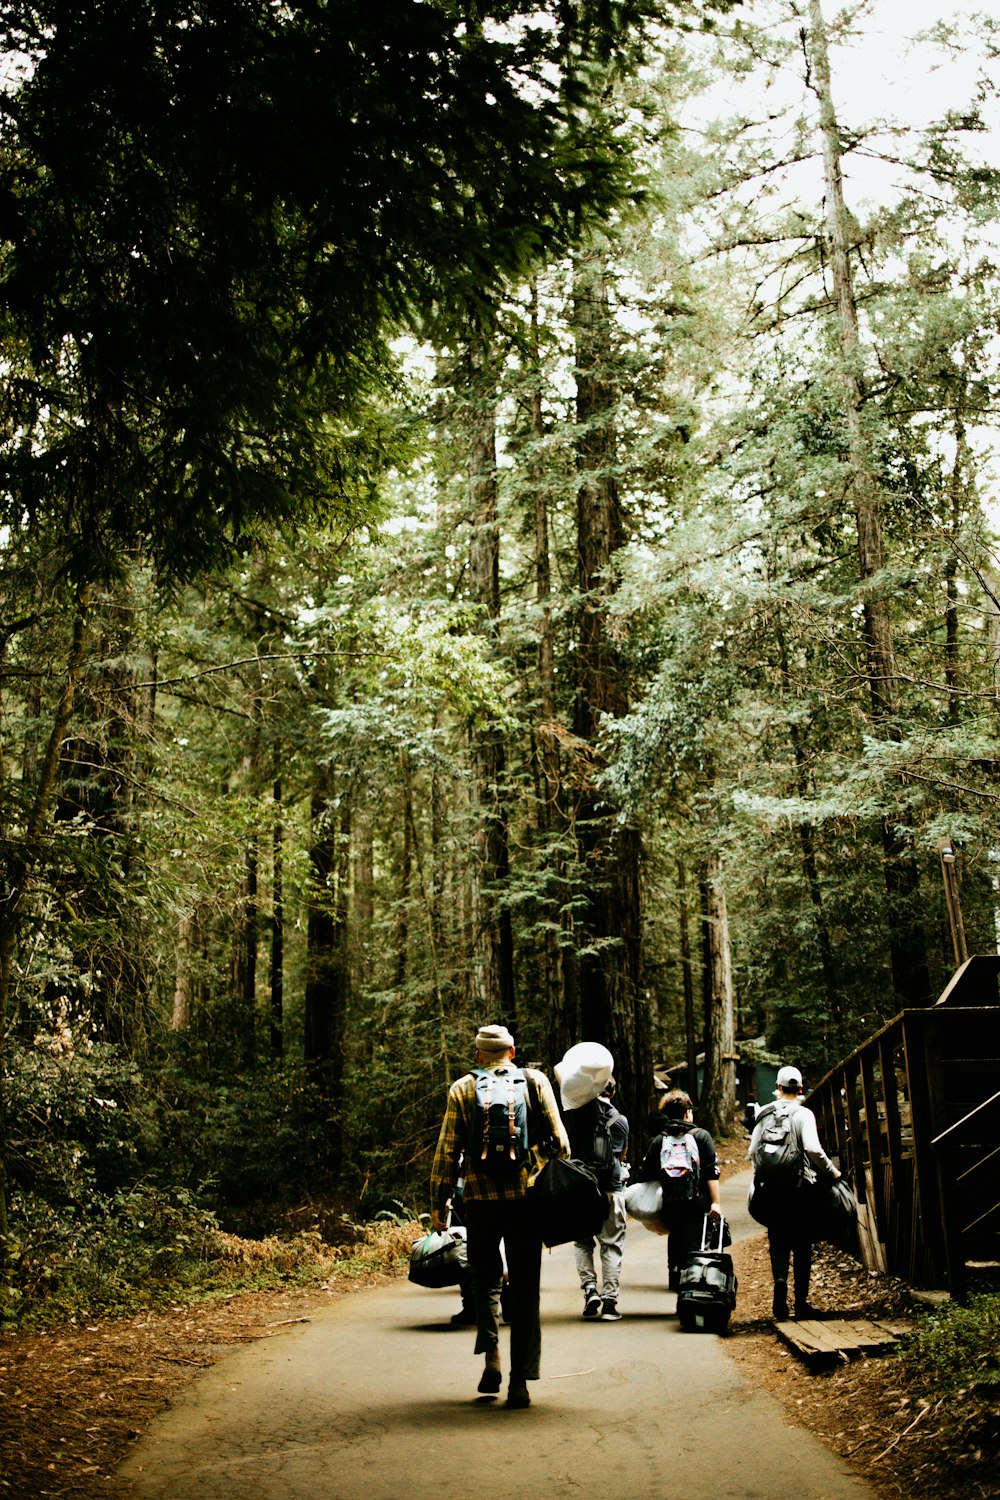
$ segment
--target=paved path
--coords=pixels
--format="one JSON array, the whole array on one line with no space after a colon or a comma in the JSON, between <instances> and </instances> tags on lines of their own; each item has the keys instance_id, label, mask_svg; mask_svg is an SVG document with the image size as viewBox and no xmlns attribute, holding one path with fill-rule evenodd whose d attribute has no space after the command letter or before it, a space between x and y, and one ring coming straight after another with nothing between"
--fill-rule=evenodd
<instances>
[{"instance_id":1,"label":"paved path","mask_svg":"<svg viewBox=\"0 0 1000 1500\"><path fill-rule=\"evenodd\" d=\"M245 1347L200 1376L155 1424L121 1471L140 1500L407 1500L417 1495L497 1492L507 1500L691 1500L769 1500L786 1491L800 1500L871 1500L870 1494L810 1433L789 1425L779 1404L748 1385L717 1336L683 1333L672 1313L675 1298L665 1291L665 1242L630 1223L619 1323L584 1322L570 1246L543 1255L543 1378L529 1387L534 1405L522 1412L474 1394L482 1362L472 1354L473 1331L449 1327L458 1292L421 1290L405 1281L345 1298L317 1312L311 1322ZM745 1213L745 1183L737 1177L723 1187L723 1203L737 1237L759 1231ZM476 1476L475 1454L490 1465Z\"/></svg>"}]
</instances>

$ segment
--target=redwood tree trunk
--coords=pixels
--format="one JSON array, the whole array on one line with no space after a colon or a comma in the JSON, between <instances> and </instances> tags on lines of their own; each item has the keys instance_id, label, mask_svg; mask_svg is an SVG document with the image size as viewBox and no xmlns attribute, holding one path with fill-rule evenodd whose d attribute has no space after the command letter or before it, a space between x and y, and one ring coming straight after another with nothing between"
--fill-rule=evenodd
<instances>
[{"instance_id":1,"label":"redwood tree trunk","mask_svg":"<svg viewBox=\"0 0 1000 1500\"><path fill-rule=\"evenodd\" d=\"M734 1010L728 918L721 860L715 854L709 859L707 868L705 925L709 957L710 991L709 1022L706 1040L705 1074L700 1109L700 1122L716 1137L728 1135L732 1129L736 1098L736 1067Z\"/></svg>"},{"instance_id":2,"label":"redwood tree trunk","mask_svg":"<svg viewBox=\"0 0 1000 1500\"><path fill-rule=\"evenodd\" d=\"M531 307L531 347L533 378L530 395L533 454L529 464L533 500L535 596L539 610L538 649L539 710L536 736L538 767L538 828L549 864L552 896L547 902L541 942L542 999L547 1020L547 1047L550 1058L559 1058L576 1038L576 1015L568 993L564 949L558 929L561 924L560 909L566 909L565 861L555 837L565 827L555 686L555 648L553 624L547 469L540 455L545 434L542 394L542 374L538 335L538 290L533 284Z\"/></svg>"},{"instance_id":3,"label":"redwood tree trunk","mask_svg":"<svg viewBox=\"0 0 1000 1500\"><path fill-rule=\"evenodd\" d=\"M483 1016L516 1027L513 969L513 936L510 909L502 899L510 874L506 776L506 750L502 729L485 707L472 735L472 762L479 812L476 842L476 945L478 992ZM473 531L470 559L470 589L481 608L483 631L495 641L500 608L496 462L496 390L497 370L495 352L485 335L475 334L468 352L468 386L465 407L468 437L469 492Z\"/></svg>"},{"instance_id":4,"label":"redwood tree trunk","mask_svg":"<svg viewBox=\"0 0 1000 1500\"><path fill-rule=\"evenodd\" d=\"M282 818L282 782L276 778L273 789L272 866L272 908L270 965L269 1044L271 1057L276 1060L282 1057L284 1049L284 834Z\"/></svg>"},{"instance_id":5,"label":"redwood tree trunk","mask_svg":"<svg viewBox=\"0 0 1000 1500\"><path fill-rule=\"evenodd\" d=\"M586 905L577 927L577 987L581 1039L602 1041L614 1054L622 1108L639 1129L646 1124L653 1092L651 1030L648 1005L642 989L640 843L637 829L620 825L595 779L602 757L601 731L605 722L628 711L626 675L608 628L608 607L615 587L611 572L614 556L626 538L616 477L615 389L611 376L610 310L604 263L594 253L579 259L574 282L574 313L578 483L577 494L578 583L582 599L578 628L574 732L585 749L576 774L581 786L576 812L576 837L586 873L584 893Z\"/></svg>"},{"instance_id":6,"label":"redwood tree trunk","mask_svg":"<svg viewBox=\"0 0 1000 1500\"><path fill-rule=\"evenodd\" d=\"M342 1112L349 981L347 943L350 834L350 809L345 797L338 816L333 804L328 772L318 768L311 800L313 836L307 931L304 1056L308 1068L323 1097L325 1118L332 1122L328 1163L335 1174L343 1157L339 1124Z\"/></svg>"},{"instance_id":7,"label":"redwood tree trunk","mask_svg":"<svg viewBox=\"0 0 1000 1500\"><path fill-rule=\"evenodd\" d=\"M694 1103L698 1101L698 1082L697 1069L698 1035L696 1020L695 995L690 936L690 917L687 893L687 874L683 861L677 862L680 945L680 955L684 1003L686 1058L686 1090Z\"/></svg>"}]
</instances>

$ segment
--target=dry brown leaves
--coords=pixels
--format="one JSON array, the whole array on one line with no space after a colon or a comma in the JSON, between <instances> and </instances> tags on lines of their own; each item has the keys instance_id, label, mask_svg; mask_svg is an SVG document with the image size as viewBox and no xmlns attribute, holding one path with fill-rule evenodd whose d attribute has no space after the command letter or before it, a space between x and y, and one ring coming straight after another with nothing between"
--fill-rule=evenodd
<instances>
[{"instance_id":1,"label":"dry brown leaves","mask_svg":"<svg viewBox=\"0 0 1000 1500\"><path fill-rule=\"evenodd\" d=\"M783 1403L793 1419L813 1432L860 1476L881 1500L913 1500L992 1500L996 1495L997 1423L984 1432L980 1407L971 1431L958 1416L955 1401L938 1397L930 1401L908 1388L903 1367L891 1354L846 1362L831 1370L813 1373L775 1336L770 1311L772 1287L765 1237L736 1244L733 1257L740 1282L737 1307L727 1347L750 1381ZM840 1252L824 1245L818 1247L809 1299L823 1312L905 1321L913 1306L906 1285L869 1271Z\"/></svg>"}]
</instances>

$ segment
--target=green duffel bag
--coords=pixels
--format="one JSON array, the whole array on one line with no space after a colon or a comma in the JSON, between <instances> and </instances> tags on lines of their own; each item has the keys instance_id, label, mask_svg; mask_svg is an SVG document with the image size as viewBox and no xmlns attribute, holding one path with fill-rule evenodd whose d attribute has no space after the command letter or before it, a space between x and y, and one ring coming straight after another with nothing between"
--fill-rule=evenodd
<instances>
[{"instance_id":1,"label":"green duffel bag","mask_svg":"<svg viewBox=\"0 0 1000 1500\"><path fill-rule=\"evenodd\" d=\"M409 1262L408 1279L418 1285L430 1288L441 1288L458 1285L462 1274L467 1265L466 1231L463 1226L453 1226L441 1232L430 1232L420 1240L414 1242Z\"/></svg>"}]
</instances>

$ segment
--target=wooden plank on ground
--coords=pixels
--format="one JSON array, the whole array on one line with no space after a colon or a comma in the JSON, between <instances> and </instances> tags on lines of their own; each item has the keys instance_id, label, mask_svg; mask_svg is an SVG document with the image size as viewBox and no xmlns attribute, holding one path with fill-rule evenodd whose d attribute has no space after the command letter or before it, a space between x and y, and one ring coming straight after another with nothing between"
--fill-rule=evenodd
<instances>
[{"instance_id":1,"label":"wooden plank on ground","mask_svg":"<svg viewBox=\"0 0 1000 1500\"><path fill-rule=\"evenodd\" d=\"M819 1364L856 1357L862 1354L877 1354L887 1351L908 1328L907 1324L856 1318L834 1318L827 1320L783 1320L776 1324L776 1332L806 1363Z\"/></svg>"}]
</instances>

